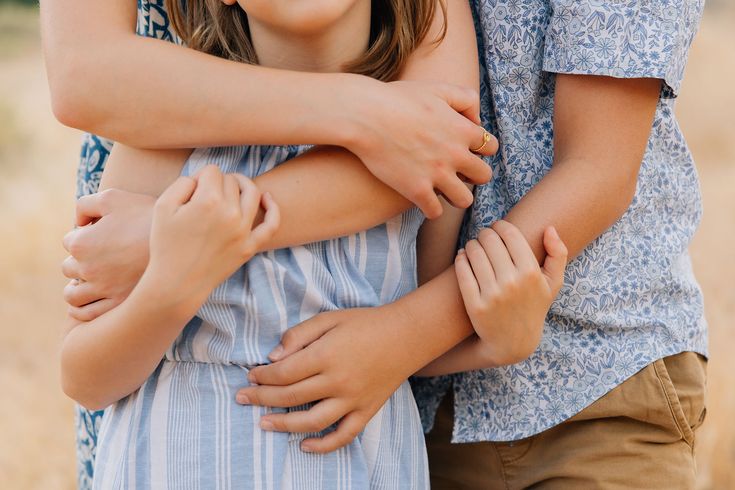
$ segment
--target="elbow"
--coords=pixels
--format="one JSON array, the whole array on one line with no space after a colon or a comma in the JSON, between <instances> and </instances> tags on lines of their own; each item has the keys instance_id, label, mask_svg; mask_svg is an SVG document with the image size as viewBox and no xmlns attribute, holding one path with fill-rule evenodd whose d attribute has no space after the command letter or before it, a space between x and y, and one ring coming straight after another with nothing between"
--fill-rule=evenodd
<instances>
[{"instance_id":1,"label":"elbow","mask_svg":"<svg viewBox=\"0 0 735 490\"><path fill-rule=\"evenodd\" d=\"M106 399L99 394L89 389L89 384L78 381L66 373L62 373L62 389L66 396L77 402L80 405L88 410L93 411L103 410L113 402Z\"/></svg>"},{"instance_id":2,"label":"elbow","mask_svg":"<svg viewBox=\"0 0 735 490\"><path fill-rule=\"evenodd\" d=\"M99 81L95 74L100 68L94 64L99 61L100 55L95 52L89 52L88 47L84 50L73 47L68 47L62 52L58 49L47 49L46 61L50 100L52 112L56 119L63 125L84 131L95 132L99 122L103 117L104 104L109 95L104 94Z\"/></svg>"},{"instance_id":3,"label":"elbow","mask_svg":"<svg viewBox=\"0 0 735 490\"><path fill-rule=\"evenodd\" d=\"M92 411L102 410L114 402L116 400L111 400L98 388L100 384L96 382L87 375L91 371L85 366L79 364L71 353L67 352L62 348L61 357L61 387L64 394L85 408Z\"/></svg>"},{"instance_id":4,"label":"elbow","mask_svg":"<svg viewBox=\"0 0 735 490\"><path fill-rule=\"evenodd\" d=\"M635 174L624 176L613 186L611 195L616 196L609 209L610 217L609 221L613 223L617 222L628 210L632 204L636 194L638 177L637 171Z\"/></svg>"},{"instance_id":5,"label":"elbow","mask_svg":"<svg viewBox=\"0 0 735 490\"><path fill-rule=\"evenodd\" d=\"M49 84L51 108L54 116L63 125L81 130L90 130L91 121L94 117L94 104L89 102L96 97L90 91L90 87L86 87L83 81L84 77L74 76L74 72L81 73L84 68L73 68L74 62L54 72L49 68Z\"/></svg>"}]
</instances>

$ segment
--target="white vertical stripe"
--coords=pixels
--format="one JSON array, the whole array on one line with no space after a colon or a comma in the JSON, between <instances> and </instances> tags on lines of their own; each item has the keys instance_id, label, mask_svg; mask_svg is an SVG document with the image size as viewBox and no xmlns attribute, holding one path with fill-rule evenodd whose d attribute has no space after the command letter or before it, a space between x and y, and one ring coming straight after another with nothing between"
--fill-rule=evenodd
<instances>
[{"instance_id":1,"label":"white vertical stripe","mask_svg":"<svg viewBox=\"0 0 735 490\"><path fill-rule=\"evenodd\" d=\"M168 421L171 373L175 364L170 362L164 362L161 367L152 404L150 418L151 433L150 442L151 466L151 488L166 488L168 481L168 464L167 459L168 437Z\"/></svg>"}]
</instances>

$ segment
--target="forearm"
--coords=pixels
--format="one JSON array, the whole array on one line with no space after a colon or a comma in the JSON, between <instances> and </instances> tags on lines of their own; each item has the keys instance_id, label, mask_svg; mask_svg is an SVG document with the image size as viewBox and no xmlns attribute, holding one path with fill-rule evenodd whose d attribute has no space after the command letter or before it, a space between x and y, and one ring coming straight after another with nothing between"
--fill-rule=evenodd
<instances>
[{"instance_id":1,"label":"forearm","mask_svg":"<svg viewBox=\"0 0 735 490\"><path fill-rule=\"evenodd\" d=\"M352 153L338 147L318 147L253 179L261 191L270 193L281 209L281 225L264 250L283 248L344 236L374 227L409 208L412 204L373 176ZM115 188L127 191L158 196L179 176L189 150L140 150L117 144L113 149L101 182L101 189Z\"/></svg>"},{"instance_id":2,"label":"forearm","mask_svg":"<svg viewBox=\"0 0 735 490\"><path fill-rule=\"evenodd\" d=\"M73 325L64 336L61 352L61 365L62 385L65 393L89 409L101 409L135 391L152 373L185 324L195 313L201 300L174 301L168 293L162 293L165 289L156 287L144 277L128 298L119 306L90 322Z\"/></svg>"},{"instance_id":3,"label":"forearm","mask_svg":"<svg viewBox=\"0 0 735 490\"><path fill-rule=\"evenodd\" d=\"M504 218L519 228L529 243L540 262L544 260L543 232L549 226L554 226L567 247L570 259L576 256L621 217L629 206L635 192L637 176L637 167L631 170L620 169L614 166L605 167L596 162L588 160L569 160L556 162L548 174L516 204Z\"/></svg>"},{"instance_id":4,"label":"forearm","mask_svg":"<svg viewBox=\"0 0 735 490\"><path fill-rule=\"evenodd\" d=\"M411 203L372 175L353 154L337 147L319 147L307 153L255 178L255 182L261 191L270 193L281 209L281 223L278 230L266 246L267 250L289 247L344 236L374 227L410 208Z\"/></svg>"},{"instance_id":5,"label":"forearm","mask_svg":"<svg viewBox=\"0 0 735 490\"><path fill-rule=\"evenodd\" d=\"M116 0L93 5L75 0L70 3L57 0L44 0L41 5L43 40L54 113L65 124L140 148L185 148L249 143L253 144L344 143L344 133L350 126L340 106L348 103L342 98L375 81L351 75L324 75L296 72L283 72L221 59L161 40L139 36L134 33L136 16L135 3ZM78 15L88 18L83 22L79 22Z\"/></svg>"},{"instance_id":6,"label":"forearm","mask_svg":"<svg viewBox=\"0 0 735 490\"><path fill-rule=\"evenodd\" d=\"M635 187L635 178L618 171L604 172L600 167L578 161L561 162L534 187L509 213L508 220L512 220L533 247L538 260L544 259L544 230L551 225L556 226L560 235L570 242L569 247L573 255L578 253L620 217L627 207ZM393 305L392 308L403 308L408 312L401 318L396 319L401 331L395 341L401 343L416 335L422 336L418 349L432 345L431 339L446 347L459 337L465 338L472 331L456 281L454 270L450 270ZM493 314L490 310L487 315L490 320L483 327L484 336L472 336L419 371L418 375L437 375L516 363L524 359L536 346L536 340L523 337L517 342L509 342L502 348L482 337L496 340L504 335L493 324ZM595 206L584 205L595 201Z\"/></svg>"},{"instance_id":7,"label":"forearm","mask_svg":"<svg viewBox=\"0 0 735 490\"><path fill-rule=\"evenodd\" d=\"M411 375L456 346L474 332L463 303L453 267L451 267L419 288L396 302L383 307L391 318L378 328L385 328L388 338L393 338L392 345L400 345L402 351L410 354L407 358L406 372Z\"/></svg>"},{"instance_id":8,"label":"forearm","mask_svg":"<svg viewBox=\"0 0 735 490\"><path fill-rule=\"evenodd\" d=\"M488 359L487 355L488 351L485 347L481 338L476 335L471 335L452 349L431 362L416 373L416 376L426 377L443 375L495 367Z\"/></svg>"}]
</instances>

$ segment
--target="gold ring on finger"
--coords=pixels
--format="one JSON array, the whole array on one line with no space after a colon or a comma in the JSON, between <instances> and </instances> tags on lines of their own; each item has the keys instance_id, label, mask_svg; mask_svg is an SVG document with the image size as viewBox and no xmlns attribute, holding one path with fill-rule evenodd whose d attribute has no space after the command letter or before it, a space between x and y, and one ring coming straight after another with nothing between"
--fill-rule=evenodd
<instances>
[{"instance_id":1,"label":"gold ring on finger","mask_svg":"<svg viewBox=\"0 0 735 490\"><path fill-rule=\"evenodd\" d=\"M474 153L478 153L482 151L485 147L492 137L490 133L484 128L482 128L483 130L483 139L482 143L479 147L472 149L469 150Z\"/></svg>"}]
</instances>

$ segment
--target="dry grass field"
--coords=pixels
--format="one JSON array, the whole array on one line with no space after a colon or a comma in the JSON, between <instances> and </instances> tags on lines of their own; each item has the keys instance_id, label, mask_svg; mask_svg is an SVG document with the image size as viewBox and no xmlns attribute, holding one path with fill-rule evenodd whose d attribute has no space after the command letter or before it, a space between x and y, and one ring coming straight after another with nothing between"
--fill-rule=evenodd
<instances>
[{"instance_id":1,"label":"dry grass field","mask_svg":"<svg viewBox=\"0 0 735 490\"><path fill-rule=\"evenodd\" d=\"M64 255L59 241L72 222L74 183L80 134L59 125L51 114L37 31L38 23L36 11L0 6L0 325L0 489L71 489L74 485L74 459L72 405L59 390L57 366L58 324L65 310L59 297L64 281L57 269ZM707 314L711 327L711 355L709 386L709 416L699 438L700 489L735 489L735 391L731 375L735 338L732 321L735 316L735 264L731 255L735 245L735 132L735 51L735 8L713 0L691 55L687 78L677 107L681 122L699 164L706 208L701 228L691 248L697 274L705 291Z\"/></svg>"}]
</instances>

